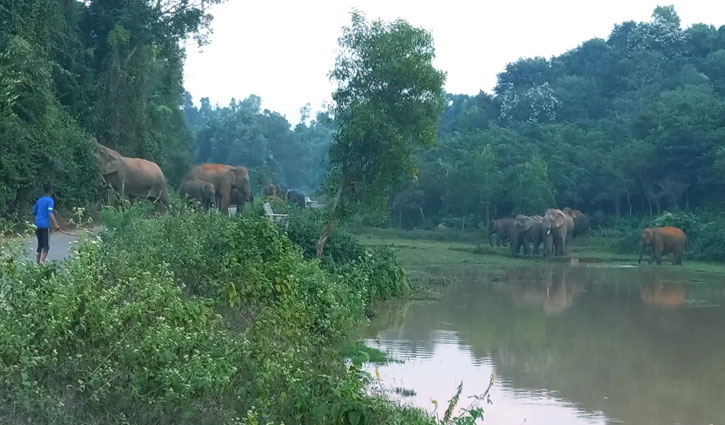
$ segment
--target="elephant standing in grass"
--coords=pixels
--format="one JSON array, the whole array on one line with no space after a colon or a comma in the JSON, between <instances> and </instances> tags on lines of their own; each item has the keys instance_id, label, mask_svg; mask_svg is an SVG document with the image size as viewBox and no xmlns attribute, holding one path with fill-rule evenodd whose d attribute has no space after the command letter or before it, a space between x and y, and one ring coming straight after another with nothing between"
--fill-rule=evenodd
<instances>
[{"instance_id":1,"label":"elephant standing in grass","mask_svg":"<svg viewBox=\"0 0 725 425\"><path fill-rule=\"evenodd\" d=\"M582 211L578 210L573 210L567 207L562 210L565 213L572 217L574 223L574 227L573 236L577 236L585 234L589 228L589 219Z\"/></svg>"},{"instance_id":2,"label":"elephant standing in grass","mask_svg":"<svg viewBox=\"0 0 725 425\"><path fill-rule=\"evenodd\" d=\"M215 188L213 184L208 182L196 179L187 179L182 184L182 192L193 199L199 201L204 209L207 210L211 207L211 205L216 203L216 199Z\"/></svg>"},{"instance_id":3,"label":"elephant standing in grass","mask_svg":"<svg viewBox=\"0 0 725 425\"><path fill-rule=\"evenodd\" d=\"M167 183L164 175L159 166L155 163L144 159L125 157L116 151L98 143L94 137L90 141L94 145L100 170L103 177L110 185L124 197L139 199L149 199L155 202L160 202L167 206L169 202L168 197Z\"/></svg>"},{"instance_id":4,"label":"elephant standing in grass","mask_svg":"<svg viewBox=\"0 0 725 425\"><path fill-rule=\"evenodd\" d=\"M543 220L543 216L533 216L517 215L511 228L510 233L510 247L513 256L517 255L522 247L524 255L528 255L530 243L533 248L533 255L539 255L539 248L544 239Z\"/></svg>"},{"instance_id":5,"label":"elephant standing in grass","mask_svg":"<svg viewBox=\"0 0 725 425\"><path fill-rule=\"evenodd\" d=\"M491 220L488 226L489 236L489 240L490 246L494 246L493 241L493 235L496 234L496 246L500 246L510 239L510 233L511 229L514 224L514 218L500 218L502 219Z\"/></svg>"},{"instance_id":6,"label":"elephant standing in grass","mask_svg":"<svg viewBox=\"0 0 725 425\"><path fill-rule=\"evenodd\" d=\"M654 261L660 266L662 262L662 255L672 253L674 257L673 264L681 265L683 256L685 250L687 239L686 235L681 229L670 226L655 228L647 228L643 230L640 246L640 256L638 262L640 264L646 248L652 247L651 257L649 261L650 265Z\"/></svg>"},{"instance_id":7,"label":"elephant standing in grass","mask_svg":"<svg viewBox=\"0 0 725 425\"><path fill-rule=\"evenodd\" d=\"M558 209L547 209L543 219L543 224L545 248L545 255L557 255L564 256L568 255L567 250L567 245L573 233L574 227L573 219L569 215Z\"/></svg>"}]
</instances>

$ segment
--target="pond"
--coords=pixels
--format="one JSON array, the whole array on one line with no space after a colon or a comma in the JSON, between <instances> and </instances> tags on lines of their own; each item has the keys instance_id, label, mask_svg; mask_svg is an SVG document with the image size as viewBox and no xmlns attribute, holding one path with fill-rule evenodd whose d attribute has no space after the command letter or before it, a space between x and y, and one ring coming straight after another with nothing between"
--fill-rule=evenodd
<instances>
[{"instance_id":1,"label":"pond","mask_svg":"<svg viewBox=\"0 0 725 425\"><path fill-rule=\"evenodd\" d=\"M399 387L414 390L414 395L404 396L390 392L390 397L441 415L460 382L464 383L459 407L470 405L470 396L484 392L492 373L496 376L491 392L492 405L485 407L486 423L499 424L709 424L722 423L725 413L725 283L722 276L685 272L674 267L625 268L581 265L548 264L523 266L503 273L472 272L448 290L440 301L408 303L387 308L372 320L365 332L366 344L390 353L397 362L377 367L382 385L389 390ZM431 400L438 400L437 411Z\"/></svg>"}]
</instances>

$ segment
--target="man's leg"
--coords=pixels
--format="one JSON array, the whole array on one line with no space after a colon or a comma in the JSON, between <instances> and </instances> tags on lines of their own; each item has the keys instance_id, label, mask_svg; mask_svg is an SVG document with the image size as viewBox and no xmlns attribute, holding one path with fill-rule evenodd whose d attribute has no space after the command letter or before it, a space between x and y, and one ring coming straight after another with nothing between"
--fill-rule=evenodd
<instances>
[{"instance_id":1,"label":"man's leg","mask_svg":"<svg viewBox=\"0 0 725 425\"><path fill-rule=\"evenodd\" d=\"M43 248L41 232L42 229L36 229L37 246L36 257L36 263L39 264L41 263L41 257Z\"/></svg>"},{"instance_id":2,"label":"man's leg","mask_svg":"<svg viewBox=\"0 0 725 425\"><path fill-rule=\"evenodd\" d=\"M50 229L40 229L39 238L39 248L40 252L39 263L44 263L47 257L49 249L49 237Z\"/></svg>"}]
</instances>

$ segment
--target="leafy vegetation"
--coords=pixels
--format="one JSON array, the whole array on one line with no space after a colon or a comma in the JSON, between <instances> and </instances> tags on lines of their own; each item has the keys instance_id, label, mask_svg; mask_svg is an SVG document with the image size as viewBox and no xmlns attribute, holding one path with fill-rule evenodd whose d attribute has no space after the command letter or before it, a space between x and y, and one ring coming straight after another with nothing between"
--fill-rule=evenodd
<instances>
[{"instance_id":1,"label":"leafy vegetation","mask_svg":"<svg viewBox=\"0 0 725 425\"><path fill-rule=\"evenodd\" d=\"M99 239L85 237L64 267L22 267L11 250L3 250L0 268L0 335L4 342L0 348L0 418L39 423L238 423L250 414L262 423L344 423L356 415L373 423L395 410L404 417L415 415L365 395L366 376L358 367L346 368L338 348L362 317L369 300L400 296L407 290L407 280L392 255L385 256L361 248L362 257L338 262L333 273L302 257L301 250L264 217L229 218L215 213L198 213L176 204L176 214L148 219L152 206L138 205L122 211L107 210L102 213L107 229Z\"/></svg>"},{"instance_id":2,"label":"leafy vegetation","mask_svg":"<svg viewBox=\"0 0 725 425\"><path fill-rule=\"evenodd\" d=\"M205 9L220 0L193 2L177 0L118 2L107 1L23 0L0 4L0 115L0 149L3 153L0 168L0 215L18 217L25 214L46 181L55 183L59 207L82 205L101 199L101 183L88 139L93 134L103 143L129 156L146 158L158 162L173 183L185 173L191 157L193 142L179 107L183 97L182 72L184 54L180 41L192 36L203 42L211 18Z\"/></svg>"}]
</instances>

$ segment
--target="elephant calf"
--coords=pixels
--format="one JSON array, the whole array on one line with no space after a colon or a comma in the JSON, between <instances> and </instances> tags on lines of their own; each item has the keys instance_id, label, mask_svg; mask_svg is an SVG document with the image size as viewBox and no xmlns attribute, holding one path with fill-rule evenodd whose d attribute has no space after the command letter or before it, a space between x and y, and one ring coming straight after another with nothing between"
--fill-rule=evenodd
<instances>
[{"instance_id":1,"label":"elephant calf","mask_svg":"<svg viewBox=\"0 0 725 425\"><path fill-rule=\"evenodd\" d=\"M643 230L640 246L640 256L638 262L640 264L646 248L652 247L651 257L649 263L655 260L657 265L662 265L662 254L672 253L674 256L673 264L681 265L684 252L686 246L687 238L684 232L680 228L669 226L655 228L647 228Z\"/></svg>"},{"instance_id":2,"label":"elephant calf","mask_svg":"<svg viewBox=\"0 0 725 425\"><path fill-rule=\"evenodd\" d=\"M185 180L182 184L182 192L188 196L200 202L203 208L206 210L210 208L212 204L216 204L215 186L212 183L192 178Z\"/></svg>"}]
</instances>

